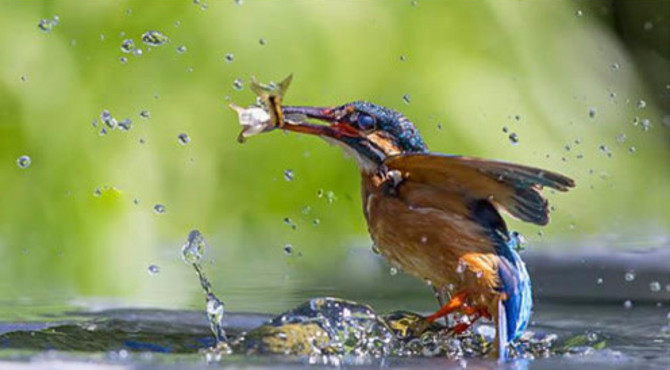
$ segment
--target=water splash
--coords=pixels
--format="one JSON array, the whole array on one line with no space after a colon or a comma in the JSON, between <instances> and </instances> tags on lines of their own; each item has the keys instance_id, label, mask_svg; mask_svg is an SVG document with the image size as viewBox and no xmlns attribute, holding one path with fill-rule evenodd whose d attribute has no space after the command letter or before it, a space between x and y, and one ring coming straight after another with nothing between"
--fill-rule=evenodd
<instances>
[{"instance_id":1,"label":"water splash","mask_svg":"<svg viewBox=\"0 0 670 370\"><path fill-rule=\"evenodd\" d=\"M198 230L192 230L188 235L187 240L182 247L181 254L185 263L192 265L196 272L202 289L205 294L207 314L211 330L215 337L217 344L216 353L226 352L229 353L230 351L226 344L228 340L223 326L224 308L224 304L213 292L212 287L205 274L200 263L206 250L206 245L204 237Z\"/></svg>"}]
</instances>

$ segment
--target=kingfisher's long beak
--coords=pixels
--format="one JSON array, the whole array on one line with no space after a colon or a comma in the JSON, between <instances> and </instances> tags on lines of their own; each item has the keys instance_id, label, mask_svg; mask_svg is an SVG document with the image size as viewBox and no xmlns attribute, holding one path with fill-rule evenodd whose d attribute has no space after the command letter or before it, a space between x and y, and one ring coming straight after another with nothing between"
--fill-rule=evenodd
<instances>
[{"instance_id":1,"label":"kingfisher's long beak","mask_svg":"<svg viewBox=\"0 0 670 370\"><path fill-rule=\"evenodd\" d=\"M298 132L302 133L329 137L340 140L345 136L356 137L360 135L347 124L339 122L341 115L339 109L331 107L315 107L293 106L282 106L283 115L286 122L281 128L288 131ZM319 125L308 122L307 119L312 119L327 123L327 125Z\"/></svg>"}]
</instances>

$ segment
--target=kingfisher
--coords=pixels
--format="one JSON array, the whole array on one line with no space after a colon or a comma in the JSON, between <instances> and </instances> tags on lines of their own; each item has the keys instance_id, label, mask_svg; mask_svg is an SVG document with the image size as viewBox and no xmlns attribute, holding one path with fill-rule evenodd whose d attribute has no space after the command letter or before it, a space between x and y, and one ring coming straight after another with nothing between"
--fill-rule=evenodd
<instances>
[{"instance_id":1,"label":"kingfisher","mask_svg":"<svg viewBox=\"0 0 670 370\"><path fill-rule=\"evenodd\" d=\"M362 205L370 236L379 251L394 267L430 283L442 307L424 320L429 323L453 313L460 313L469 319L450 328L457 333L466 330L479 318L493 319L497 331L493 355L503 359L508 356L508 343L519 338L529 323L532 307L531 281L525 265L516 250L520 241L518 233L509 231L501 211L523 221L545 226L549 221L548 203L541 193L544 186L563 192L574 186L574 181L566 176L541 169L510 163L465 156L431 153L416 127L404 114L363 100L333 107L281 106L283 117L302 117L280 126L283 130L318 136L341 147L355 159L361 174Z\"/></svg>"}]
</instances>

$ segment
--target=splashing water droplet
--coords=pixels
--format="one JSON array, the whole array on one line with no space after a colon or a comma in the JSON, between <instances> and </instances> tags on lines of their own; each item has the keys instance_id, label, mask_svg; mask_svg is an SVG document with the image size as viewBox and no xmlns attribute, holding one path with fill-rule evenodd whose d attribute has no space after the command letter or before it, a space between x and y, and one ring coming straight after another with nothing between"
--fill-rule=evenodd
<instances>
[{"instance_id":1,"label":"splashing water droplet","mask_svg":"<svg viewBox=\"0 0 670 370\"><path fill-rule=\"evenodd\" d=\"M187 47L185 45L181 45L176 48L176 52L180 54L183 54L187 52Z\"/></svg>"},{"instance_id":2,"label":"splashing water droplet","mask_svg":"<svg viewBox=\"0 0 670 370\"><path fill-rule=\"evenodd\" d=\"M398 271L399 270L395 267L390 267L389 272L391 276L393 276L397 275Z\"/></svg>"},{"instance_id":3,"label":"splashing water droplet","mask_svg":"<svg viewBox=\"0 0 670 370\"><path fill-rule=\"evenodd\" d=\"M624 133L620 133L622 134L617 135L616 140L619 144L623 144L626 140L627 137L626 136Z\"/></svg>"},{"instance_id":4,"label":"splashing water droplet","mask_svg":"<svg viewBox=\"0 0 670 370\"><path fill-rule=\"evenodd\" d=\"M625 309L631 309L633 307L633 303L629 300L626 300L623 305Z\"/></svg>"},{"instance_id":5,"label":"splashing water droplet","mask_svg":"<svg viewBox=\"0 0 670 370\"><path fill-rule=\"evenodd\" d=\"M639 100L637 104L637 108L640 109L644 109L646 106L646 102L643 100Z\"/></svg>"},{"instance_id":6,"label":"splashing water droplet","mask_svg":"<svg viewBox=\"0 0 670 370\"><path fill-rule=\"evenodd\" d=\"M630 282L634 281L636 276L634 271L629 271L625 273L624 278L626 282Z\"/></svg>"},{"instance_id":7,"label":"splashing water droplet","mask_svg":"<svg viewBox=\"0 0 670 370\"><path fill-rule=\"evenodd\" d=\"M242 0L235 0L235 4L239 6L243 5L244 3L244 1Z\"/></svg>"},{"instance_id":8,"label":"splashing water droplet","mask_svg":"<svg viewBox=\"0 0 670 370\"><path fill-rule=\"evenodd\" d=\"M38 29L43 32L46 33L50 33L54 27L58 25L60 23L60 19L59 16L55 15L50 19L41 19L38 23Z\"/></svg>"},{"instance_id":9,"label":"splashing water droplet","mask_svg":"<svg viewBox=\"0 0 670 370\"><path fill-rule=\"evenodd\" d=\"M403 100L405 104L410 104L411 102L411 96L408 94L404 94L402 97Z\"/></svg>"},{"instance_id":10,"label":"splashing water droplet","mask_svg":"<svg viewBox=\"0 0 670 370\"><path fill-rule=\"evenodd\" d=\"M260 38L259 40L259 44L262 46L266 45L267 44L267 40L264 38Z\"/></svg>"},{"instance_id":11,"label":"splashing water droplet","mask_svg":"<svg viewBox=\"0 0 670 370\"><path fill-rule=\"evenodd\" d=\"M283 221L286 225L290 226L292 230L296 230L297 229L297 225L294 223L293 222L289 217L285 217Z\"/></svg>"},{"instance_id":12,"label":"splashing water droplet","mask_svg":"<svg viewBox=\"0 0 670 370\"><path fill-rule=\"evenodd\" d=\"M227 63L232 63L234 60L234 54L232 53L229 53L225 54L224 58Z\"/></svg>"},{"instance_id":13,"label":"splashing water droplet","mask_svg":"<svg viewBox=\"0 0 670 370\"><path fill-rule=\"evenodd\" d=\"M162 204L157 204L155 205L154 205L153 209L156 214L161 214L165 213L166 209L164 205Z\"/></svg>"},{"instance_id":14,"label":"splashing water droplet","mask_svg":"<svg viewBox=\"0 0 670 370\"><path fill-rule=\"evenodd\" d=\"M602 153L606 155L610 158L614 155L613 154L611 150L607 145L603 144L602 143L599 147L599 149Z\"/></svg>"},{"instance_id":15,"label":"splashing water droplet","mask_svg":"<svg viewBox=\"0 0 670 370\"><path fill-rule=\"evenodd\" d=\"M636 151L636 147L634 146L630 146L628 150L630 154L634 154Z\"/></svg>"},{"instance_id":16,"label":"splashing water droplet","mask_svg":"<svg viewBox=\"0 0 670 370\"><path fill-rule=\"evenodd\" d=\"M657 281L654 281L649 284L650 291L655 293L656 292L660 292L661 288L661 284Z\"/></svg>"},{"instance_id":17,"label":"splashing water droplet","mask_svg":"<svg viewBox=\"0 0 670 370\"><path fill-rule=\"evenodd\" d=\"M597 109L594 107L590 107L588 113L589 117L591 118L595 118L597 113Z\"/></svg>"},{"instance_id":18,"label":"splashing water droplet","mask_svg":"<svg viewBox=\"0 0 670 370\"><path fill-rule=\"evenodd\" d=\"M597 284L600 285L602 285L604 281L603 278L598 278L597 280Z\"/></svg>"},{"instance_id":19,"label":"splashing water droplet","mask_svg":"<svg viewBox=\"0 0 670 370\"><path fill-rule=\"evenodd\" d=\"M285 254L291 256L293 252L293 246L290 244L286 244L283 249L283 250Z\"/></svg>"},{"instance_id":20,"label":"splashing water droplet","mask_svg":"<svg viewBox=\"0 0 670 370\"><path fill-rule=\"evenodd\" d=\"M100 197L101 195L101 189L99 188L95 188L93 193L94 197Z\"/></svg>"},{"instance_id":21,"label":"splashing water droplet","mask_svg":"<svg viewBox=\"0 0 670 370\"><path fill-rule=\"evenodd\" d=\"M182 248L181 253L183 261L188 264L194 264L199 263L205 253L206 245L204 237L199 231L194 229L188 234L187 239Z\"/></svg>"},{"instance_id":22,"label":"splashing water droplet","mask_svg":"<svg viewBox=\"0 0 670 370\"><path fill-rule=\"evenodd\" d=\"M315 227L320 225L320 219L316 218L315 218L312 223Z\"/></svg>"},{"instance_id":23,"label":"splashing water droplet","mask_svg":"<svg viewBox=\"0 0 670 370\"><path fill-rule=\"evenodd\" d=\"M583 11L581 10L577 10L575 14L577 14L575 15L579 17L583 16Z\"/></svg>"},{"instance_id":24,"label":"splashing water droplet","mask_svg":"<svg viewBox=\"0 0 670 370\"><path fill-rule=\"evenodd\" d=\"M151 116L150 111L146 110L142 110L139 114L140 118L145 119L145 120L150 118Z\"/></svg>"},{"instance_id":25,"label":"splashing water droplet","mask_svg":"<svg viewBox=\"0 0 670 370\"><path fill-rule=\"evenodd\" d=\"M154 30L151 30L144 33L141 38L143 43L147 45L155 47L160 46L168 42L169 38L165 35L158 31Z\"/></svg>"},{"instance_id":26,"label":"splashing water droplet","mask_svg":"<svg viewBox=\"0 0 670 370\"><path fill-rule=\"evenodd\" d=\"M238 78L233 83L233 87L234 89L239 91L243 89L243 83L242 79Z\"/></svg>"},{"instance_id":27,"label":"splashing water droplet","mask_svg":"<svg viewBox=\"0 0 670 370\"><path fill-rule=\"evenodd\" d=\"M333 191L327 191L326 194L325 193L327 203L332 204L337 198L334 193Z\"/></svg>"},{"instance_id":28,"label":"splashing water droplet","mask_svg":"<svg viewBox=\"0 0 670 370\"><path fill-rule=\"evenodd\" d=\"M460 259L456 268L456 273L461 274L465 271L466 267L466 263L463 261L461 260Z\"/></svg>"},{"instance_id":29,"label":"splashing water droplet","mask_svg":"<svg viewBox=\"0 0 670 370\"><path fill-rule=\"evenodd\" d=\"M507 126L503 126L502 128L502 132L504 133L508 133L509 130Z\"/></svg>"},{"instance_id":30,"label":"splashing water droplet","mask_svg":"<svg viewBox=\"0 0 670 370\"><path fill-rule=\"evenodd\" d=\"M127 39L123 40L121 45L120 48L122 52L126 53L130 53L134 51L135 49L135 44L133 40L131 39Z\"/></svg>"},{"instance_id":31,"label":"splashing water droplet","mask_svg":"<svg viewBox=\"0 0 670 370\"><path fill-rule=\"evenodd\" d=\"M645 118L646 119L642 119L641 123L640 123L643 130L644 131L648 131L651 127L651 122L650 120Z\"/></svg>"},{"instance_id":32,"label":"splashing water droplet","mask_svg":"<svg viewBox=\"0 0 670 370\"><path fill-rule=\"evenodd\" d=\"M127 64L128 60L126 57L120 57L119 60L120 63L123 64Z\"/></svg>"},{"instance_id":33,"label":"splashing water droplet","mask_svg":"<svg viewBox=\"0 0 670 370\"><path fill-rule=\"evenodd\" d=\"M294 179L294 175L293 170L289 169L286 169L283 174L284 174L284 178L285 180L290 182L291 181Z\"/></svg>"},{"instance_id":34,"label":"splashing water droplet","mask_svg":"<svg viewBox=\"0 0 670 370\"><path fill-rule=\"evenodd\" d=\"M184 133L180 133L178 136L178 140L181 145L187 145L190 141L191 140L189 136L188 135Z\"/></svg>"},{"instance_id":35,"label":"splashing water droplet","mask_svg":"<svg viewBox=\"0 0 670 370\"><path fill-rule=\"evenodd\" d=\"M514 145L518 145L519 141L519 138L517 134L513 132L509 134L508 138L511 144Z\"/></svg>"},{"instance_id":36,"label":"splashing water droplet","mask_svg":"<svg viewBox=\"0 0 670 370\"><path fill-rule=\"evenodd\" d=\"M17 162L18 167L24 169L28 168L31 164L31 159L30 157L26 155L23 155L19 157L16 162Z\"/></svg>"},{"instance_id":37,"label":"splashing water droplet","mask_svg":"<svg viewBox=\"0 0 670 370\"><path fill-rule=\"evenodd\" d=\"M148 274L151 275L155 275L159 273L160 273L160 267L157 265L152 264L147 267Z\"/></svg>"},{"instance_id":38,"label":"splashing water droplet","mask_svg":"<svg viewBox=\"0 0 670 370\"><path fill-rule=\"evenodd\" d=\"M404 62L405 61L407 60L407 56L405 55L401 55L399 58L399 60Z\"/></svg>"},{"instance_id":39,"label":"splashing water droplet","mask_svg":"<svg viewBox=\"0 0 670 370\"><path fill-rule=\"evenodd\" d=\"M117 123L120 130L125 131L127 131L131 129L132 127L132 123L131 119L127 118Z\"/></svg>"},{"instance_id":40,"label":"splashing water droplet","mask_svg":"<svg viewBox=\"0 0 670 370\"><path fill-rule=\"evenodd\" d=\"M614 63L610 66L612 70L616 71L620 69L620 65L618 63Z\"/></svg>"}]
</instances>

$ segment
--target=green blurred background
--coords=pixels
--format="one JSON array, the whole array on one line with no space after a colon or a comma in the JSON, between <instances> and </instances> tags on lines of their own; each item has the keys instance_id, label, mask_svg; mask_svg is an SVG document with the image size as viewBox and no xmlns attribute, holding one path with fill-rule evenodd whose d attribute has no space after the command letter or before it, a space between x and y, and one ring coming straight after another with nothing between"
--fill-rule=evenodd
<instances>
[{"instance_id":1,"label":"green blurred background","mask_svg":"<svg viewBox=\"0 0 670 370\"><path fill-rule=\"evenodd\" d=\"M193 271L179 259L181 245L191 229L200 229L209 242L207 272L230 310L277 312L314 295L336 295L383 303L390 292L405 299L397 308L431 309L434 304L423 283L389 274L388 266L371 253L359 199L359 178L354 162L316 138L274 133L254 137L242 146L235 141L240 128L227 103L251 104L255 96L247 89L250 76L274 82L293 72L294 80L285 102L297 105L332 105L365 99L402 111L417 124L431 150L513 161L559 171L576 178L578 188L568 194L549 194L554 210L551 224L543 229L511 221L512 226L525 234L533 251L555 245L565 253L577 253L573 241L606 237L614 247L642 248L670 233L670 1L486 1L232 1L0 1L0 305L5 316L18 315L21 307L117 305L200 308L203 302ZM134 124L129 131L113 130L102 136L92 123L106 108L120 121L128 116ZM156 29L170 38L167 44L151 48L141 42L142 33ZM38 21L58 16L60 21L49 33L39 30ZM131 38L143 55L122 53L121 43ZM21 155L31 156L32 164L23 170L16 163ZM182 146L178 134L186 132L192 141ZM157 215L152 207L164 203L166 211ZM152 263L161 269L152 276L147 270ZM233 87L236 78L244 81L241 91ZM286 169L294 171L293 181L285 180ZM293 255L284 254L285 244L293 245ZM509 133L518 134L519 144L511 143ZM149 120L139 117L142 110L150 112Z\"/></svg>"}]
</instances>

